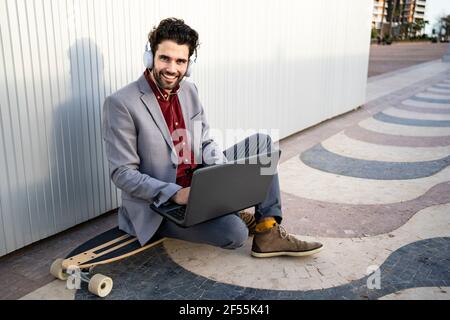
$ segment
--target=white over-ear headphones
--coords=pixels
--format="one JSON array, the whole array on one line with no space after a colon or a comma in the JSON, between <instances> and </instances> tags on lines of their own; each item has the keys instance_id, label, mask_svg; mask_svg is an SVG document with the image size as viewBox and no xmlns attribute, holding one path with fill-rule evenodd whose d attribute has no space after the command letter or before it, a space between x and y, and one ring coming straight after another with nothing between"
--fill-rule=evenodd
<instances>
[{"instance_id":1,"label":"white over-ear headphones","mask_svg":"<svg viewBox=\"0 0 450 320\"><path fill-rule=\"evenodd\" d=\"M144 65L147 69L152 69L153 67L154 57L150 44L150 42L147 42L145 46L143 57L143 61ZM193 67L194 61L193 59L189 59L188 63L188 67L186 72L184 76L189 77L191 76Z\"/></svg>"}]
</instances>

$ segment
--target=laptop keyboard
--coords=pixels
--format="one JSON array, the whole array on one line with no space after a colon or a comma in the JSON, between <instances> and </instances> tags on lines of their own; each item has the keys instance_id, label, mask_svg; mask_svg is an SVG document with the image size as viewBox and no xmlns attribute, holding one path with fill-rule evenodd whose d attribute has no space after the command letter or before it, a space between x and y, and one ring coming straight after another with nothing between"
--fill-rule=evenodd
<instances>
[{"instance_id":1,"label":"laptop keyboard","mask_svg":"<svg viewBox=\"0 0 450 320\"><path fill-rule=\"evenodd\" d=\"M168 211L167 214L173 217L178 220L183 220L185 216L186 208L186 206L182 206L182 207L177 208L173 210Z\"/></svg>"}]
</instances>

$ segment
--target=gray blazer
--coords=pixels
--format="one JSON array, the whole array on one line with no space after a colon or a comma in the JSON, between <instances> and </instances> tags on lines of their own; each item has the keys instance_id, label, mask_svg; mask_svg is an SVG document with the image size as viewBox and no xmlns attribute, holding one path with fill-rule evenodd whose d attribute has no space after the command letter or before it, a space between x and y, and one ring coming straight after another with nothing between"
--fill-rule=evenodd
<instances>
[{"instance_id":1,"label":"gray blazer","mask_svg":"<svg viewBox=\"0 0 450 320\"><path fill-rule=\"evenodd\" d=\"M162 221L162 217L150 208L151 203L160 206L175 194L182 187L176 184L177 156L168 128L155 96L143 74L137 81L133 82L106 98L103 108L102 126L106 152L110 168L110 175L113 182L122 192L122 203L119 209L119 228L124 231L138 238L142 246L154 235ZM203 108L199 100L197 89L193 83L184 80L180 85L178 95L187 130L191 137L190 142L193 149L196 162L210 164L222 163L226 161L222 152L214 141L210 138L208 126Z\"/></svg>"}]
</instances>

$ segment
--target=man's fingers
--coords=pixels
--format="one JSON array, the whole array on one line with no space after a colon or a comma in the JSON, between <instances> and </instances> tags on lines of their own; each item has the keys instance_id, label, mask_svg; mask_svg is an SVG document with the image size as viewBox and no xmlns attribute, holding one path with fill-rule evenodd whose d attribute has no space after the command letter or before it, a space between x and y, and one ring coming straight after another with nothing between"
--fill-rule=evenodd
<instances>
[{"instance_id":1,"label":"man's fingers","mask_svg":"<svg viewBox=\"0 0 450 320\"><path fill-rule=\"evenodd\" d=\"M182 200L183 204L187 204L188 199L189 197L190 187L185 188L183 189L183 193Z\"/></svg>"},{"instance_id":2,"label":"man's fingers","mask_svg":"<svg viewBox=\"0 0 450 320\"><path fill-rule=\"evenodd\" d=\"M183 188L178 191L173 197L173 201L178 204L183 205L187 204L188 199L189 197L190 187L186 187L188 188Z\"/></svg>"}]
</instances>

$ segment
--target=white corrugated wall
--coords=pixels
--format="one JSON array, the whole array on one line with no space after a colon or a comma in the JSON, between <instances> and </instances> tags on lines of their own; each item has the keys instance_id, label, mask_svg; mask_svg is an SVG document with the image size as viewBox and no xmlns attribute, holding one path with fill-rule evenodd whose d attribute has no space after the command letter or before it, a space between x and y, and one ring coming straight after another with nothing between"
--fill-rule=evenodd
<instances>
[{"instance_id":1,"label":"white corrugated wall","mask_svg":"<svg viewBox=\"0 0 450 320\"><path fill-rule=\"evenodd\" d=\"M115 208L120 204L120 194L109 181L108 170L101 138L101 107L105 96L137 78L142 72L142 52L149 30L163 18L173 16L182 18L200 33L201 44L193 78L197 85L211 126L218 129L279 129L278 139L352 109L364 103L369 51L371 0L264 1L260 0L233 1L183 0L0 0L0 251L2 255L49 236Z\"/></svg>"}]
</instances>

